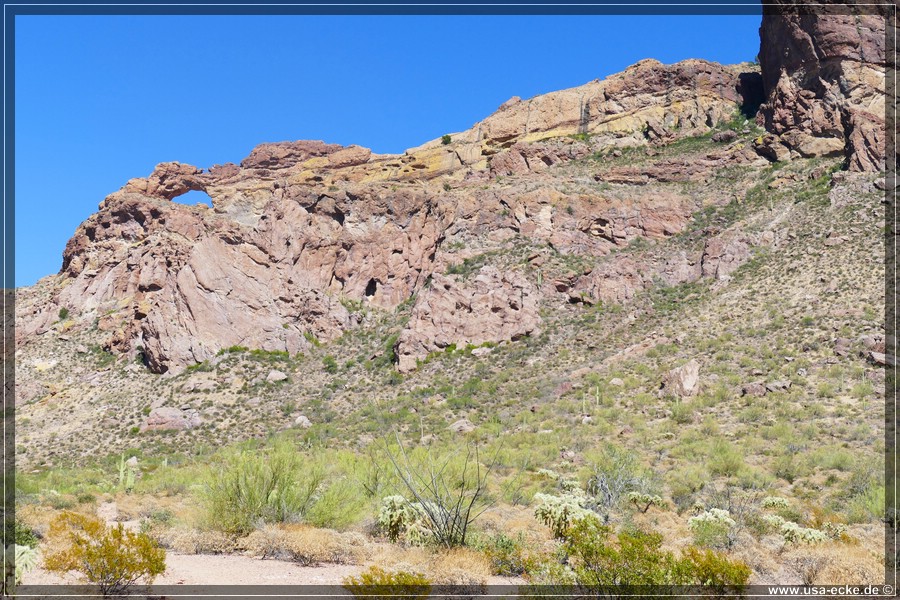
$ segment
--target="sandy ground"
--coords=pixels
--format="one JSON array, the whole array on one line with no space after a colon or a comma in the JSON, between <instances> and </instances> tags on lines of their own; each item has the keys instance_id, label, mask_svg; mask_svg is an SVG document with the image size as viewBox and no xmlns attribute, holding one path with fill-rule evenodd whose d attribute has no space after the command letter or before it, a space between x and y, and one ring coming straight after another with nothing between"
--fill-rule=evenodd
<instances>
[{"instance_id":1,"label":"sandy ground","mask_svg":"<svg viewBox=\"0 0 900 600\"><path fill-rule=\"evenodd\" d=\"M292 562L272 559L262 559L239 555L188 555L168 552L166 559L167 571L154 581L154 585L341 585L345 578L356 575L365 569L365 565L347 565L325 564L313 567L304 567ZM37 567L25 575L23 585L53 585L79 583L75 577L63 578ZM516 578L491 577L487 581L488 585L521 584L525 581Z\"/></svg>"}]
</instances>

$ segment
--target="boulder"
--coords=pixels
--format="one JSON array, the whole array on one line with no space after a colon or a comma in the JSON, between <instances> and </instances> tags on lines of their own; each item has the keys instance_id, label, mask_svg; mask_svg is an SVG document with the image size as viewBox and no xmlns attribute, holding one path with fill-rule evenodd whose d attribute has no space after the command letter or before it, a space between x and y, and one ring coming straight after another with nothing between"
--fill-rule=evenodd
<instances>
[{"instance_id":1,"label":"boulder","mask_svg":"<svg viewBox=\"0 0 900 600\"><path fill-rule=\"evenodd\" d=\"M699 377L700 365L695 359L691 359L688 363L667 372L663 378L662 389L663 393L674 395L680 397L686 397L695 395L699 390Z\"/></svg>"},{"instance_id":2,"label":"boulder","mask_svg":"<svg viewBox=\"0 0 900 600\"><path fill-rule=\"evenodd\" d=\"M172 407L160 407L152 409L141 428L141 431L162 430L186 430L199 426L202 422L198 411L194 410L185 411Z\"/></svg>"},{"instance_id":3,"label":"boulder","mask_svg":"<svg viewBox=\"0 0 900 600\"><path fill-rule=\"evenodd\" d=\"M275 383L284 381L288 379L288 375L281 371L277 370L271 370L266 377L266 382L271 383Z\"/></svg>"},{"instance_id":4,"label":"boulder","mask_svg":"<svg viewBox=\"0 0 900 600\"><path fill-rule=\"evenodd\" d=\"M453 432L458 434L463 433L468 433L474 431L475 427L468 419L464 418L453 422L448 428Z\"/></svg>"},{"instance_id":5,"label":"boulder","mask_svg":"<svg viewBox=\"0 0 900 600\"><path fill-rule=\"evenodd\" d=\"M764 382L753 382L742 385L741 390L741 396L761 397L766 395L767 389Z\"/></svg>"},{"instance_id":6,"label":"boulder","mask_svg":"<svg viewBox=\"0 0 900 600\"><path fill-rule=\"evenodd\" d=\"M765 385L767 392L780 392L788 390L792 386L792 382L789 380L782 380L778 381L774 381L770 382Z\"/></svg>"}]
</instances>

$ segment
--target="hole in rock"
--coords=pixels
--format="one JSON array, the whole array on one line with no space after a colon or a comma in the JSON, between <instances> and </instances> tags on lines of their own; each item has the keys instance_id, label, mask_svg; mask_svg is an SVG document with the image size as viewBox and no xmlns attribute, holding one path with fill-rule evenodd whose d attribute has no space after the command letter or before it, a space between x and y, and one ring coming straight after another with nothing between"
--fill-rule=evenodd
<instances>
[{"instance_id":1,"label":"hole in rock","mask_svg":"<svg viewBox=\"0 0 900 600\"><path fill-rule=\"evenodd\" d=\"M203 204L211 208L212 208L212 201L209 195L201 191L192 190L171 200L174 202L192 206L199 204Z\"/></svg>"},{"instance_id":2,"label":"hole in rock","mask_svg":"<svg viewBox=\"0 0 900 600\"><path fill-rule=\"evenodd\" d=\"M377 283L374 279L370 279L366 287L365 292L365 296L374 296L376 292L377 288Z\"/></svg>"}]
</instances>

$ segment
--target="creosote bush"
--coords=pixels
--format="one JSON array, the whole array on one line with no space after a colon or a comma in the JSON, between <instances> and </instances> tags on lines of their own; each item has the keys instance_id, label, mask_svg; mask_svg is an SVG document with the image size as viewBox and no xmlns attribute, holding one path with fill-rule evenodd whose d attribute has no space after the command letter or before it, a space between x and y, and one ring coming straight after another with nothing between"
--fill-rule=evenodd
<instances>
[{"instance_id":1,"label":"creosote bush","mask_svg":"<svg viewBox=\"0 0 900 600\"><path fill-rule=\"evenodd\" d=\"M319 465L306 459L288 442L278 442L269 451L244 452L236 451L227 456L224 462L208 483L204 496L209 524L213 528L232 534L247 534L259 524L297 521L309 508L325 477L325 470Z\"/></svg>"},{"instance_id":2,"label":"creosote bush","mask_svg":"<svg viewBox=\"0 0 900 600\"><path fill-rule=\"evenodd\" d=\"M563 545L572 576L578 585L599 588L640 585L652 586L707 585L720 591L731 590L746 585L751 573L750 568L742 562L730 559L724 554L706 549L689 548L676 557L672 552L662 550L662 536L658 533L639 530L620 531L615 537L611 527L602 525L598 517L591 515L576 522L565 533Z\"/></svg>"},{"instance_id":3,"label":"creosote bush","mask_svg":"<svg viewBox=\"0 0 900 600\"><path fill-rule=\"evenodd\" d=\"M400 571L388 571L376 566L372 566L357 577L350 577L344 580L344 586L355 596L365 598L391 598L401 596L405 598L427 598L431 587L428 579L423 574Z\"/></svg>"},{"instance_id":4,"label":"creosote bush","mask_svg":"<svg viewBox=\"0 0 900 600\"><path fill-rule=\"evenodd\" d=\"M500 532L494 535L479 537L474 547L485 555L490 562L492 573L496 575L507 576L519 576L527 574L534 570L541 562L541 558L531 547L523 532L519 531L516 536L510 536Z\"/></svg>"},{"instance_id":5,"label":"creosote bush","mask_svg":"<svg viewBox=\"0 0 900 600\"><path fill-rule=\"evenodd\" d=\"M165 551L157 545L155 541L147 535L126 530L121 523L114 527L108 527L101 519L67 511L62 513L51 523L48 536L50 550L45 557L44 566L49 571L64 574L71 571L80 572L88 582L98 585L103 596L122 595L141 578L150 585L155 577L165 571Z\"/></svg>"}]
</instances>

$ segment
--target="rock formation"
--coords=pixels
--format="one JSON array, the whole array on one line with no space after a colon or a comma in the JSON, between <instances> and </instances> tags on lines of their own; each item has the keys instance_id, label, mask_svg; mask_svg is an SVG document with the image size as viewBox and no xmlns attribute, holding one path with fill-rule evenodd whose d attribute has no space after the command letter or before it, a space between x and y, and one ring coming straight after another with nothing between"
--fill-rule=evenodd
<instances>
[{"instance_id":1,"label":"rock formation","mask_svg":"<svg viewBox=\"0 0 900 600\"><path fill-rule=\"evenodd\" d=\"M759 142L759 146L774 159L781 160L794 156L846 155L850 170L869 171L884 169L885 142L886 58L885 38L886 18L872 7L838 6L797 7L788 1L765 7L760 33L761 47L759 58L766 98L758 116L772 136Z\"/></svg>"},{"instance_id":2,"label":"rock formation","mask_svg":"<svg viewBox=\"0 0 900 600\"><path fill-rule=\"evenodd\" d=\"M868 15L817 16L767 12L762 28L761 75L749 65L725 66L694 59L668 66L648 59L603 80L525 100L513 98L471 128L396 155L378 155L365 148L310 141L267 143L254 148L240 164L215 165L206 170L176 162L160 163L147 178L132 179L105 199L66 245L60 277L46 302L24 297L17 308L17 344L50 329L61 307L94 323L107 336L103 347L115 353L140 354L153 372L176 372L233 345L296 354L316 340L330 341L356 325L359 315L346 309L349 302L390 310L416 295L412 316L397 345L400 370L409 370L428 353L451 344L498 342L533 333L540 325L537 304L548 293L570 302L624 302L657 280L673 285L707 277L723 279L749 258L755 239L736 232L708 231L704 250L686 247L665 256L601 258L638 240L661 240L682 234L704 202L662 184L710 182L726 166L754 164L762 159L732 131L723 128L766 98L760 115L769 132L756 141L757 152L772 159L846 153L854 170L882 169L884 146L884 19ZM584 257L587 266L535 287L521 273L482 269L471 281L441 274L466 258L498 249L517 237L567 255ZM551 184L550 171L590 156L615 157L626 151L655 156L654 148L687 137L710 134L716 127L716 150L700 158L663 157L642 166L622 161L578 181L579 190ZM208 193L213 207L180 205L171 201L193 189Z\"/></svg>"},{"instance_id":3,"label":"rock formation","mask_svg":"<svg viewBox=\"0 0 900 600\"><path fill-rule=\"evenodd\" d=\"M482 267L469 283L456 276L433 275L431 286L422 293L413 310L412 319L400 335L397 345L398 367L401 372L408 372L415 369L417 360L425 358L430 352L443 349L453 344L462 345L469 344L478 345L499 340L514 339L535 333L542 321L538 313L538 292L520 273L500 273L495 267Z\"/></svg>"}]
</instances>

